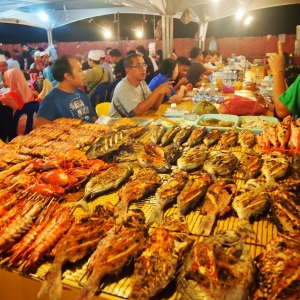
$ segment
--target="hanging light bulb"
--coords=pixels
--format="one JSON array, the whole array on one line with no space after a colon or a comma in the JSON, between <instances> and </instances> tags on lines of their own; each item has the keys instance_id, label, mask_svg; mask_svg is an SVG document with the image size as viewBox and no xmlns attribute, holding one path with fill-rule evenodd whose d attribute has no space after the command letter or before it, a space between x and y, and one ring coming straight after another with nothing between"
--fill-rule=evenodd
<instances>
[{"instance_id":1,"label":"hanging light bulb","mask_svg":"<svg viewBox=\"0 0 300 300\"><path fill-rule=\"evenodd\" d=\"M235 17L236 15L236 19L240 20L241 19L245 16L245 10L241 9L239 9L236 14Z\"/></svg>"},{"instance_id":2,"label":"hanging light bulb","mask_svg":"<svg viewBox=\"0 0 300 300\"><path fill-rule=\"evenodd\" d=\"M136 35L139 39L140 38L143 36L143 32L140 30L136 30Z\"/></svg>"},{"instance_id":3,"label":"hanging light bulb","mask_svg":"<svg viewBox=\"0 0 300 300\"><path fill-rule=\"evenodd\" d=\"M252 22L253 18L251 15L247 15L247 16L244 22L245 25L248 25Z\"/></svg>"},{"instance_id":4,"label":"hanging light bulb","mask_svg":"<svg viewBox=\"0 0 300 300\"><path fill-rule=\"evenodd\" d=\"M104 29L104 33L103 31L104 35L105 38L110 38L111 36L111 31L107 29Z\"/></svg>"}]
</instances>

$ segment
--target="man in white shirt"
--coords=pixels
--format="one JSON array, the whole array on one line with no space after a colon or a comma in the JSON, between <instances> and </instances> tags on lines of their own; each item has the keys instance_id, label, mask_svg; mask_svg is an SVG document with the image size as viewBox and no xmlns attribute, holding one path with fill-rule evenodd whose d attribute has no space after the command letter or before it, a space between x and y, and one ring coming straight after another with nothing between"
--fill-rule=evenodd
<instances>
[{"instance_id":1,"label":"man in white shirt","mask_svg":"<svg viewBox=\"0 0 300 300\"><path fill-rule=\"evenodd\" d=\"M3 53L5 57L7 65L7 69L10 69L15 68L20 69L20 65L18 61L13 59L14 58L11 58L10 52L6 50L4 51L3 52Z\"/></svg>"}]
</instances>

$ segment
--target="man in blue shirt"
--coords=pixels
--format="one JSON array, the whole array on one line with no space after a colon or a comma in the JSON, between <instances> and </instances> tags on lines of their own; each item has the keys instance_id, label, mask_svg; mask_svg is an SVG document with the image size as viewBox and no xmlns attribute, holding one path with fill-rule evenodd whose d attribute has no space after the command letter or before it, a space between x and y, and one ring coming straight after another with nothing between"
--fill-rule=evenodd
<instances>
[{"instance_id":1,"label":"man in blue shirt","mask_svg":"<svg viewBox=\"0 0 300 300\"><path fill-rule=\"evenodd\" d=\"M66 56L62 56L55 61L52 71L54 79L58 81L57 86L50 91L42 101L36 118L33 124L33 129L42 125L51 123L56 119L64 117L65 118L77 118L81 119L85 122L94 123L97 118L95 113L85 92L78 88L84 84L84 76L80 62L74 58Z\"/></svg>"}]
</instances>

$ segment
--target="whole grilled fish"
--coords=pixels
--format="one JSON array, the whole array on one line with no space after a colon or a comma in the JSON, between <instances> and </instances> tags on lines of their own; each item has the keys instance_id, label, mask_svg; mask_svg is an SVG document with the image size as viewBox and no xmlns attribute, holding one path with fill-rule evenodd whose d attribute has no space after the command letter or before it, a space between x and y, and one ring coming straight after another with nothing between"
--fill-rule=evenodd
<instances>
[{"instance_id":1,"label":"whole grilled fish","mask_svg":"<svg viewBox=\"0 0 300 300\"><path fill-rule=\"evenodd\" d=\"M112 132L101 136L94 141L94 142L86 152L86 156L90 159L95 159L111 152L119 149L120 146L129 143L129 136L125 134L125 133L121 131L116 131L118 132Z\"/></svg>"},{"instance_id":2,"label":"whole grilled fish","mask_svg":"<svg viewBox=\"0 0 300 300\"><path fill-rule=\"evenodd\" d=\"M156 206L153 211L149 218L148 223L149 224L156 222L157 224L161 223L163 219L164 209L167 205L173 202L177 197L181 191L188 180L188 174L180 170L174 170L167 181L167 182L157 189L155 196L156 198Z\"/></svg>"},{"instance_id":3,"label":"whole grilled fish","mask_svg":"<svg viewBox=\"0 0 300 300\"><path fill-rule=\"evenodd\" d=\"M174 125L173 127L164 133L161 140L161 144L163 147L168 145L169 144L173 142L173 139L175 136L181 129L180 125Z\"/></svg>"},{"instance_id":4,"label":"whole grilled fish","mask_svg":"<svg viewBox=\"0 0 300 300\"><path fill-rule=\"evenodd\" d=\"M186 171L194 169L201 168L203 165L207 157L207 149L205 146L201 145L190 149L180 157L177 161L177 165L179 169Z\"/></svg>"},{"instance_id":5,"label":"whole grilled fish","mask_svg":"<svg viewBox=\"0 0 300 300\"><path fill-rule=\"evenodd\" d=\"M165 157L168 161L171 164L176 163L177 159L180 157L181 157L183 150L181 146L174 143L171 143L171 144L164 148L164 151Z\"/></svg>"},{"instance_id":6,"label":"whole grilled fish","mask_svg":"<svg viewBox=\"0 0 300 300\"><path fill-rule=\"evenodd\" d=\"M236 146L236 144L238 140L238 132L236 128L229 128L228 131L222 133L220 140L219 140L217 145L218 149L222 150L226 150L232 147Z\"/></svg>"},{"instance_id":7,"label":"whole grilled fish","mask_svg":"<svg viewBox=\"0 0 300 300\"><path fill-rule=\"evenodd\" d=\"M69 231L58 243L53 250L55 257L52 265L46 274L45 279L38 293L37 297L39 298L48 293L49 293L49 299L54 300L60 299L62 295L62 284L61 280L62 274L62 266L68 261L73 263L92 253L96 249L99 242L115 224L113 216L113 205L109 203L105 203L103 206L99 205L95 207L93 213L87 215L82 215L79 220L73 223Z\"/></svg>"},{"instance_id":8,"label":"whole grilled fish","mask_svg":"<svg viewBox=\"0 0 300 300\"><path fill-rule=\"evenodd\" d=\"M255 267L249 252L245 244L238 233L232 230L228 230L219 232L207 238L203 241L194 245L192 249L187 256L181 268L177 282L177 295L176 299L187 300L245 300L250 299L255 273Z\"/></svg>"},{"instance_id":9,"label":"whole grilled fish","mask_svg":"<svg viewBox=\"0 0 300 300\"><path fill-rule=\"evenodd\" d=\"M259 272L258 276L259 280L253 299L256 300L270 300L299 299L300 295L300 286L299 282L300 278L300 240L299 235L290 236L279 234L276 238L270 241L263 252L262 251L256 259Z\"/></svg>"},{"instance_id":10,"label":"whole grilled fish","mask_svg":"<svg viewBox=\"0 0 300 300\"><path fill-rule=\"evenodd\" d=\"M300 179L300 155L299 153L295 153L297 154L294 154L292 158L292 162L291 166L292 170L293 178L297 180Z\"/></svg>"},{"instance_id":11,"label":"whole grilled fish","mask_svg":"<svg viewBox=\"0 0 300 300\"><path fill-rule=\"evenodd\" d=\"M104 171L98 175L92 177L85 187L85 192L83 198L77 202L77 205L81 205L84 210L88 211L88 209L86 201L98 195L111 189L116 188L132 174L133 168L132 163L120 163Z\"/></svg>"},{"instance_id":12,"label":"whole grilled fish","mask_svg":"<svg viewBox=\"0 0 300 300\"><path fill-rule=\"evenodd\" d=\"M146 300L156 295L166 287L171 280L175 277L177 268L180 264L185 253L192 243L188 241L188 226L184 217L179 214L174 214L164 219L162 224L154 230L149 239L146 247L144 251L135 263L132 281L132 290L128 300Z\"/></svg>"},{"instance_id":13,"label":"whole grilled fish","mask_svg":"<svg viewBox=\"0 0 300 300\"><path fill-rule=\"evenodd\" d=\"M247 149L252 147L255 143L255 134L251 131L248 129L244 129L239 133L238 142L241 146L243 149Z\"/></svg>"},{"instance_id":14,"label":"whole grilled fish","mask_svg":"<svg viewBox=\"0 0 300 300\"><path fill-rule=\"evenodd\" d=\"M212 129L211 131L207 133L203 139L203 143L208 147L212 146L213 145L219 140L221 136L221 132L217 129Z\"/></svg>"},{"instance_id":15,"label":"whole grilled fish","mask_svg":"<svg viewBox=\"0 0 300 300\"><path fill-rule=\"evenodd\" d=\"M190 149L191 148L194 147L200 144L202 141L206 133L207 132L206 127L198 127L194 128L188 139L186 143Z\"/></svg>"},{"instance_id":16,"label":"whole grilled fish","mask_svg":"<svg viewBox=\"0 0 300 300\"><path fill-rule=\"evenodd\" d=\"M115 216L121 217L125 215L131 202L138 200L152 192L156 190L161 184L161 178L154 169L150 168L146 168L138 171L131 179L131 180L121 187L118 193L120 200L115 208Z\"/></svg>"},{"instance_id":17,"label":"whole grilled fish","mask_svg":"<svg viewBox=\"0 0 300 300\"><path fill-rule=\"evenodd\" d=\"M230 203L236 192L236 184L231 180L223 180L225 181L215 183L210 186L207 191L202 208L202 212L206 213L205 217L202 220L199 227L195 231L196 234L200 234L209 235L211 231L214 224L215 220L218 215L223 216L230 208Z\"/></svg>"},{"instance_id":18,"label":"whole grilled fish","mask_svg":"<svg viewBox=\"0 0 300 300\"><path fill-rule=\"evenodd\" d=\"M221 151L210 151L208 156L207 159L204 164L203 169L211 175L214 181L217 181L216 175L225 176L231 175L238 165L238 160L236 156L231 152L229 151L223 150Z\"/></svg>"},{"instance_id":19,"label":"whole grilled fish","mask_svg":"<svg viewBox=\"0 0 300 300\"><path fill-rule=\"evenodd\" d=\"M246 182L244 190L241 194L235 197L232 203L232 207L236 212L238 216L239 220L238 227L238 231L241 235L245 234L245 235L250 237L255 240L256 239L256 235L249 221L250 217L254 216L255 217L262 213L267 209L269 201L269 196L264 188L256 179L251 179Z\"/></svg>"},{"instance_id":20,"label":"whole grilled fish","mask_svg":"<svg viewBox=\"0 0 300 300\"><path fill-rule=\"evenodd\" d=\"M208 188L212 182L212 180L209 174L207 173L198 171L190 175L188 181L185 185L183 189L177 198L178 207L181 214L185 214L192 208L193 208L200 199L206 193Z\"/></svg>"},{"instance_id":21,"label":"whole grilled fish","mask_svg":"<svg viewBox=\"0 0 300 300\"><path fill-rule=\"evenodd\" d=\"M121 146L118 152L113 158L114 161L119 163L122 162L127 162L136 161L137 159L137 153L138 153L144 150L144 147L142 143L136 141L129 144Z\"/></svg>"},{"instance_id":22,"label":"whole grilled fish","mask_svg":"<svg viewBox=\"0 0 300 300\"><path fill-rule=\"evenodd\" d=\"M255 152L241 152L241 157L239 161L241 168L239 168L242 174L244 180L247 180L255 178L259 173L261 169L263 161L261 157L262 156Z\"/></svg>"},{"instance_id":23,"label":"whole grilled fish","mask_svg":"<svg viewBox=\"0 0 300 300\"><path fill-rule=\"evenodd\" d=\"M162 137L165 133L166 131L165 127L161 124L159 124L150 129L150 139L153 143L158 144L161 142Z\"/></svg>"},{"instance_id":24,"label":"whole grilled fish","mask_svg":"<svg viewBox=\"0 0 300 300\"><path fill-rule=\"evenodd\" d=\"M152 155L145 153L138 153L137 156L137 160L140 167L145 168L154 168L157 172L162 173L169 171L171 168L171 166L167 159L163 157L156 155Z\"/></svg>"},{"instance_id":25,"label":"whole grilled fish","mask_svg":"<svg viewBox=\"0 0 300 300\"><path fill-rule=\"evenodd\" d=\"M176 145L181 145L188 140L189 137L194 128L194 126L192 125L190 125L183 128L177 133L173 139L173 143L178 144Z\"/></svg>"},{"instance_id":26,"label":"whole grilled fish","mask_svg":"<svg viewBox=\"0 0 300 300\"><path fill-rule=\"evenodd\" d=\"M87 267L87 274L88 278L76 300L91 300L97 291L101 281L105 275L116 275L121 272L126 263L138 255L145 245L148 235L148 230L145 224L145 218L143 212L139 210L132 210L127 214L125 218L108 231L107 236L100 241L95 251L90 258Z\"/></svg>"}]
</instances>

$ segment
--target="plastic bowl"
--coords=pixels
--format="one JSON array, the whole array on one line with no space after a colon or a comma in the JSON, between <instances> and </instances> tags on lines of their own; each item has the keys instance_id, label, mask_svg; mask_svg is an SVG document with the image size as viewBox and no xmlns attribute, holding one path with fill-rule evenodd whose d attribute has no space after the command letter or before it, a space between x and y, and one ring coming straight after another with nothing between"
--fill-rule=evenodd
<instances>
[{"instance_id":1,"label":"plastic bowl","mask_svg":"<svg viewBox=\"0 0 300 300\"><path fill-rule=\"evenodd\" d=\"M237 126L238 120L238 116L234 115L224 114L203 114L195 123L196 126L201 127L205 126L209 132L210 131L213 129L219 129L219 131L223 132L228 130L229 128L233 128ZM227 127L226 127L207 126L199 124L199 122L204 121L211 118L216 119L223 121L230 121L234 123L233 126Z\"/></svg>"},{"instance_id":2,"label":"plastic bowl","mask_svg":"<svg viewBox=\"0 0 300 300\"><path fill-rule=\"evenodd\" d=\"M243 122L244 121L249 120L252 118L259 118L266 121L270 124L273 124L278 123L278 119L274 117L262 116L239 116L238 119L237 128L239 131L247 129L251 131L256 134L258 134L262 132L263 130L263 128L248 128L241 127L241 125Z\"/></svg>"},{"instance_id":3,"label":"plastic bowl","mask_svg":"<svg viewBox=\"0 0 300 300\"><path fill-rule=\"evenodd\" d=\"M260 94L264 95L262 94L268 94L269 96L273 96L273 89L260 89Z\"/></svg>"}]
</instances>

